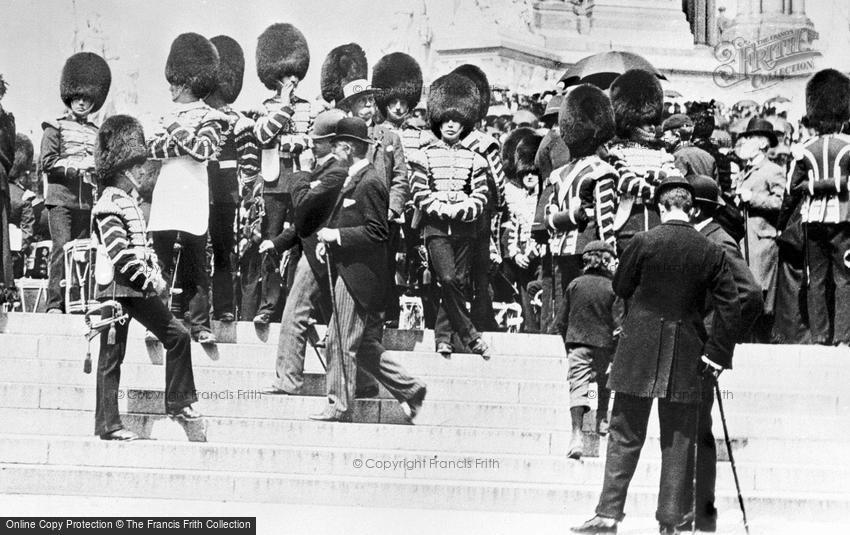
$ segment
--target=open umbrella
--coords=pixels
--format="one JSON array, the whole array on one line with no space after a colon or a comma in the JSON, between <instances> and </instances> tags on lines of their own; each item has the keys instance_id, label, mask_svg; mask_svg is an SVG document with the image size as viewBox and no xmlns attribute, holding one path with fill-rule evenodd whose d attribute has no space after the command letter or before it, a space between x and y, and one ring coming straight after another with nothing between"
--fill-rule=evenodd
<instances>
[{"instance_id":1,"label":"open umbrella","mask_svg":"<svg viewBox=\"0 0 850 535\"><path fill-rule=\"evenodd\" d=\"M666 77L644 58L636 54L620 51L608 51L583 58L567 70L561 78L558 84L565 88L583 83L589 83L603 89L608 89L613 81L620 75L631 69L640 69L650 72L662 80L666 80Z\"/></svg>"},{"instance_id":2,"label":"open umbrella","mask_svg":"<svg viewBox=\"0 0 850 535\"><path fill-rule=\"evenodd\" d=\"M792 102L790 99L780 95L777 95L765 101L765 106L768 107L772 105Z\"/></svg>"},{"instance_id":3,"label":"open umbrella","mask_svg":"<svg viewBox=\"0 0 850 535\"><path fill-rule=\"evenodd\" d=\"M742 109L742 108L753 107L759 107L758 103L753 100L749 99L745 99L745 100L738 101L737 103L733 105L733 108Z\"/></svg>"},{"instance_id":4,"label":"open umbrella","mask_svg":"<svg viewBox=\"0 0 850 535\"><path fill-rule=\"evenodd\" d=\"M678 99L682 98L682 94L677 91L669 89L667 89L663 91L663 93L665 101L673 99Z\"/></svg>"}]
</instances>

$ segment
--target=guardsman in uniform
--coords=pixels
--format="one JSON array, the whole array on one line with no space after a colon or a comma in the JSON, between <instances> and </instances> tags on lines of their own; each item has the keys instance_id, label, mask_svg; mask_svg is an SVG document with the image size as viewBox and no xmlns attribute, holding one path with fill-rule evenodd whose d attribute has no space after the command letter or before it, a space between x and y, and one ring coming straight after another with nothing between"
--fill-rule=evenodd
<instances>
[{"instance_id":1,"label":"guardsman in uniform","mask_svg":"<svg viewBox=\"0 0 850 535\"><path fill-rule=\"evenodd\" d=\"M212 276L213 318L226 322L235 321L233 262L236 234L234 230L240 199L240 182L255 182L259 171L259 151L253 132L253 121L231 107L241 91L244 71L244 56L241 46L229 36L221 35L211 39L219 54L218 88L204 99L207 104L230 117L227 129L222 134L221 150L217 160L208 162L210 205L209 228L213 259Z\"/></svg>"},{"instance_id":2,"label":"guardsman in uniform","mask_svg":"<svg viewBox=\"0 0 850 535\"><path fill-rule=\"evenodd\" d=\"M465 288L469 280L471 258L480 226L479 221L487 201L487 163L482 156L464 146L461 140L464 134L474 128L478 112L478 90L468 78L455 74L450 74L437 79L432 86L428 98L429 119L432 131L439 138L409 161L413 172L411 184L415 206L421 212L423 233L431 268L437 279L440 289L441 301L435 328L436 351L448 359L454 350L451 339L453 333L457 334L461 344L487 359L489 348L473 324L466 310Z\"/></svg>"},{"instance_id":3,"label":"guardsman in uniform","mask_svg":"<svg viewBox=\"0 0 850 535\"><path fill-rule=\"evenodd\" d=\"M139 203L139 190L144 189L147 175L142 167L149 153L141 126L136 119L125 115L114 115L104 121L99 133L94 157L100 196L92 211L95 230L112 265L95 267L100 274L105 268L110 275L106 280L99 278L98 299L118 301L124 312L151 331L167 348L165 375L165 409L170 417L186 421L197 420L202 416L191 406L197 401L191 361L191 338L184 326L174 316L160 297L168 288L162 275L154 253L147 245L146 225ZM138 439L137 434L123 427L118 408L120 369L126 349L129 320L102 332L97 367L95 433L103 440L128 441Z\"/></svg>"},{"instance_id":4,"label":"guardsman in uniform","mask_svg":"<svg viewBox=\"0 0 850 535\"><path fill-rule=\"evenodd\" d=\"M569 151L570 159L568 164L553 171L548 180L553 186L551 199L542 198L541 202L549 203L546 225L550 232L549 249L559 276L554 282L555 289L556 317L561 317L565 312L561 306L563 295L569 283L583 272L582 251L589 242L601 240L613 246L617 243L614 234L614 217L616 209L616 183L619 178L616 169L597 155L599 149L614 136L615 130L613 111L609 99L599 88L584 83L570 92L563 101L559 122L559 131Z\"/></svg>"},{"instance_id":5,"label":"guardsman in uniform","mask_svg":"<svg viewBox=\"0 0 850 535\"><path fill-rule=\"evenodd\" d=\"M806 251L809 274L807 297L810 329L814 343L850 345L850 187L847 182L850 171L850 136L842 133L850 116L850 81L843 73L827 68L815 74L809 81L806 88L807 122L818 135L802 145L802 153L795 163L791 181L790 196L803 199L802 220L807 240Z\"/></svg>"},{"instance_id":6,"label":"guardsman in uniform","mask_svg":"<svg viewBox=\"0 0 850 535\"><path fill-rule=\"evenodd\" d=\"M314 163L308 134L314 115L310 102L295 95L295 91L308 70L310 58L307 42L300 30L288 23L277 23L267 27L258 39L256 58L258 76L267 89L275 92L274 96L264 101L260 115L256 118L254 131L261 148L261 164L263 211L259 245L245 253L242 263L243 283L242 316L246 319L253 316L254 324L265 325L280 317L284 304L282 294L284 275L280 268L283 251L278 251L273 240L283 234L291 211L291 190L294 174L299 171L309 171Z\"/></svg>"},{"instance_id":7,"label":"guardsman in uniform","mask_svg":"<svg viewBox=\"0 0 850 535\"><path fill-rule=\"evenodd\" d=\"M666 176L682 176L676 167L673 156L663 148L663 143L655 136L655 129L662 123L663 93L657 77L649 72L635 69L628 71L615 79L610 88L610 97L616 124L616 137L608 146L608 160L620 173L618 187L619 198L614 226L617 239L617 249L620 253L634 234L648 230L659 224L658 210L653 201L655 188Z\"/></svg>"},{"instance_id":8,"label":"guardsman in uniform","mask_svg":"<svg viewBox=\"0 0 850 535\"><path fill-rule=\"evenodd\" d=\"M64 245L71 240L88 237L90 229L90 218L94 188L92 177L94 166L93 157L97 128L89 119L90 114L98 111L105 102L111 82L111 72L105 60L98 55L88 52L80 52L70 57L66 62L62 72L60 87L60 95L68 110L63 117L42 123L43 133L40 155L42 169L47 178L46 200L52 244L46 307L49 313L62 313L64 304L64 293L60 284L64 277Z\"/></svg>"},{"instance_id":9,"label":"guardsman in uniform","mask_svg":"<svg viewBox=\"0 0 850 535\"><path fill-rule=\"evenodd\" d=\"M477 111L474 128L466 132L461 142L465 147L481 155L487 163L488 200L484 212L478 222L478 232L471 260L472 283L474 292L471 316L478 330L497 330L490 291L490 281L491 265L501 263L499 251L501 218L505 208L504 186L505 180L499 144L494 138L477 128L486 117L490 106L490 86L486 74L479 68L470 64L465 64L454 69L453 73L466 77L475 84L478 91Z\"/></svg>"},{"instance_id":10,"label":"guardsman in uniform","mask_svg":"<svg viewBox=\"0 0 850 535\"><path fill-rule=\"evenodd\" d=\"M210 283L206 247L209 218L209 191L208 162L216 160L221 147L222 132L231 128L231 116L214 109L200 99L215 90L218 83L219 56L216 47L207 39L199 34L187 33L178 36L173 43L167 60L165 72L175 106L162 119L159 130L150 141L150 155L163 162L152 196L149 227L153 237L153 244L167 280L173 280L183 293L173 303L179 303L178 313L182 313L182 307L189 308L192 337L201 344L214 344L216 340L211 330L209 310ZM176 243L182 248L175 252Z\"/></svg>"},{"instance_id":11,"label":"guardsman in uniform","mask_svg":"<svg viewBox=\"0 0 850 535\"><path fill-rule=\"evenodd\" d=\"M417 107L422 94L423 80L421 68L414 58L402 52L395 52L384 56L375 64L372 74L372 87L378 91L374 98L377 108L384 120L381 124L399 137L405 159L415 151L420 150L435 140L429 128L420 120L413 117L411 112ZM421 263L419 251L422 246L420 231L411 226L413 215L412 204L408 196L401 225L401 232L403 239L403 251L406 256L405 265L400 268L394 266L395 254L399 250L394 248L391 234L390 257L391 276L396 276L396 283L407 287L408 292L417 285L417 273L421 271ZM398 294L392 293L388 296L387 311L397 314L399 309ZM408 182L410 177L410 169L407 165ZM395 315L387 319L397 319ZM391 232L394 224L391 220Z\"/></svg>"},{"instance_id":12,"label":"guardsman in uniform","mask_svg":"<svg viewBox=\"0 0 850 535\"><path fill-rule=\"evenodd\" d=\"M33 144L28 137L22 134L16 134L16 139L14 161L9 173L9 183L10 209L8 221L10 227L15 226L21 238L12 244L13 268L15 278L22 278L26 259L30 246L33 242L35 219L32 203L36 196L33 192L26 189L24 184L29 174L32 163L34 152Z\"/></svg>"}]
</instances>

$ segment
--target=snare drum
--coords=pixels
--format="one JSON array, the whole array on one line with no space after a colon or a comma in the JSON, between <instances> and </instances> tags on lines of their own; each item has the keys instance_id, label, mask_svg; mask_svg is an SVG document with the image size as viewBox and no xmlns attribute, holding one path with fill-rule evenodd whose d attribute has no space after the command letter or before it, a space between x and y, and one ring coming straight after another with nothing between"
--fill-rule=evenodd
<instances>
[{"instance_id":1,"label":"snare drum","mask_svg":"<svg viewBox=\"0 0 850 535\"><path fill-rule=\"evenodd\" d=\"M98 305L96 298L96 283L93 273L93 268L96 255L96 243L89 239L77 239L69 242L63 247L64 253L65 277L65 304L67 313L84 313L91 307Z\"/></svg>"},{"instance_id":2,"label":"snare drum","mask_svg":"<svg viewBox=\"0 0 850 535\"><path fill-rule=\"evenodd\" d=\"M24 275L29 278L36 279L47 279L49 274L49 259L52 246L52 241L46 240L34 243L31 248L29 255L27 256L24 271Z\"/></svg>"}]
</instances>

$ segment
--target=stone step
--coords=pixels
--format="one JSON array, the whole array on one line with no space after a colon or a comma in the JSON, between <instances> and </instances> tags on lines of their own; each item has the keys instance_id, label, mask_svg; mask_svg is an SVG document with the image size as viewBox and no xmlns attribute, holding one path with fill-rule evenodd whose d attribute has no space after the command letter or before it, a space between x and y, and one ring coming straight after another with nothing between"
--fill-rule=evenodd
<instances>
[{"instance_id":1,"label":"stone step","mask_svg":"<svg viewBox=\"0 0 850 535\"><path fill-rule=\"evenodd\" d=\"M569 408L534 405L507 405L483 403L464 403L428 400L416 420L416 426L443 426L529 430L570 430L571 426ZM231 390L222 392L200 392L199 410L207 416L237 418L262 418L278 420L303 420L322 409L326 401L321 397L263 395L253 390ZM726 410L731 436L744 440L757 437L803 440L829 438L835 440L850 439L850 416L814 416L771 414L756 414ZM88 410L95 406L95 390L91 387L18 383L0 383L0 406L8 408L27 408ZM356 423L407 424L399 405L393 400L362 399L355 402L353 418ZM119 393L119 407L122 412L164 415L163 391L123 389ZM648 436L658 437L658 419L653 414L649 419ZM713 426L716 436L721 437L723 432L719 415L715 409Z\"/></svg>"},{"instance_id":2,"label":"stone step","mask_svg":"<svg viewBox=\"0 0 850 535\"><path fill-rule=\"evenodd\" d=\"M71 315L20 313L0 314L0 333L11 334L29 334L37 331L62 336L81 336L86 331L82 315ZM559 336L492 332L482 333L485 340L491 347L493 355L554 356L565 356L565 348ZM260 328L249 322L237 322L226 324L213 321L213 331L221 343L259 344L277 346L281 324L275 323ZM387 329L383 338L387 349L402 351L420 351L435 352L434 334L432 330L420 331ZM133 339L141 339L144 335L144 328L136 322L131 322L129 337ZM320 333L324 333L324 325L316 327Z\"/></svg>"},{"instance_id":3,"label":"stone step","mask_svg":"<svg viewBox=\"0 0 850 535\"><path fill-rule=\"evenodd\" d=\"M440 377L420 376L428 387L428 400L481 402L511 404L536 404L569 405L569 386L564 382L529 381L510 379L478 379L470 377ZM94 385L94 376L81 373L79 360L17 359L3 359L3 364L0 368L0 382L16 382L79 385ZM194 370L196 388L205 391L221 391L229 389L263 389L271 385L274 378L273 368L268 370L198 366ZM161 388L164 383L164 367L126 361L122 366L121 383L125 387L153 389ZM321 372L306 372L302 394L308 396L326 396L325 374ZM383 399L392 399L391 395L381 386L379 397Z\"/></svg>"},{"instance_id":4,"label":"stone step","mask_svg":"<svg viewBox=\"0 0 850 535\"><path fill-rule=\"evenodd\" d=\"M569 385L565 382L506 379L478 379L470 377L424 376L420 378L428 385L428 400L433 401L463 401L510 404L516 403L561 406L569 406ZM820 394L809 391L764 391L731 389L724 385L724 405L727 409L759 413L835 416L846 414L850 406L850 395ZM76 360L56 360L36 358L24 359L2 358L3 364L0 368L0 382L42 383L85 386L94 384L94 376L80 373L80 362ZM197 366L194 371L197 389L207 391L262 389L270 385L274 375L272 370ZM122 386L136 389L160 389L164 379L164 367L126 361L122 367ZM322 396L326 394L324 372L305 372L304 396ZM379 397L383 399L393 399L382 386ZM595 392L591 391L591 405L595 407Z\"/></svg>"},{"instance_id":5,"label":"stone step","mask_svg":"<svg viewBox=\"0 0 850 535\"><path fill-rule=\"evenodd\" d=\"M125 468L154 468L188 470L238 472L243 471L293 475L336 475L342 477L368 477L393 479L470 481L595 486L600 484L605 460L597 458L574 461L559 455L484 454L473 452L462 454L438 454L425 450L405 451L348 447L271 446L219 443L212 444L143 440L132 443L105 442L93 437L48 437L32 435L0 435L0 457L9 463ZM800 492L832 493L850 495L850 465L839 466L738 462L738 477L744 491L771 491L792 488ZM649 487L656 483L660 467L660 459L644 459L638 466L632 486ZM730 464L718 463L717 490L733 492L735 488Z\"/></svg>"},{"instance_id":6,"label":"stone step","mask_svg":"<svg viewBox=\"0 0 850 535\"><path fill-rule=\"evenodd\" d=\"M124 425L146 439L159 440L321 447L331 444L345 444L350 447L411 451L421 449L437 453L467 454L473 452L497 454L566 455L569 449L570 432L554 430L528 431L506 429L423 426L336 424L309 421L250 418L205 417L199 426L182 426L161 415L125 413L121 417ZM814 439L793 439L756 437L732 438L732 445L736 461L823 464L831 467L846 457L846 441L825 437ZM0 428L0 434L28 433L49 436L92 436L95 415L92 410L63 410L0 408L0 418L7 426ZM593 420L589 416L585 420L584 455L590 457L604 455L607 441L588 431ZM660 459L660 445L658 436L649 436L642 452L642 459ZM718 459L725 461L728 457L722 436L718 435L716 444Z\"/></svg>"},{"instance_id":7,"label":"stone step","mask_svg":"<svg viewBox=\"0 0 850 535\"><path fill-rule=\"evenodd\" d=\"M261 472L229 472L225 471L66 466L1 463L0 468L0 493L15 494L98 495L120 497L156 496L164 498L235 501L351 505L371 505L377 503L387 507L470 509L576 514L589 513L598 499L599 485L549 485L428 479L423 480L395 478L276 474ZM753 491L746 497L750 516L779 515L788 518L810 515L824 522L845 518L850 511L850 501L845 495L826 493L792 493ZM626 508L631 511L652 511L657 503L657 488L634 485L630 490ZM737 503L734 493L718 492L717 505L720 510L733 511Z\"/></svg>"},{"instance_id":8,"label":"stone step","mask_svg":"<svg viewBox=\"0 0 850 535\"><path fill-rule=\"evenodd\" d=\"M480 356L471 354L454 354L451 359L445 359L434 352L390 351L391 355L402 362L411 374L418 375L501 379L499 378L550 381L565 381L567 374L566 358L561 357L494 356L490 361L484 361ZM44 335L37 337L29 335L0 335L0 358L36 358L52 360L78 358L80 369L88 346L82 336ZM258 369L273 373L277 354L276 347L247 344L220 344L211 348L192 343L193 367L210 366ZM164 355L161 344L150 345L138 340L128 342L124 362L163 364ZM305 369L309 371L324 371L312 349L308 349L305 358ZM91 346L92 359L96 359L99 346L98 340L93 340Z\"/></svg>"}]
</instances>

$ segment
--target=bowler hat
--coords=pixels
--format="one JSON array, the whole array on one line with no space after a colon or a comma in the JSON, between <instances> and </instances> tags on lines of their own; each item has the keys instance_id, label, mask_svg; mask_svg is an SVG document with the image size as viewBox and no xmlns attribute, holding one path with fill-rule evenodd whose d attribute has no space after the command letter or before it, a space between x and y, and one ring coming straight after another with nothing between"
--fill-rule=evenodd
<instances>
[{"instance_id":1,"label":"bowler hat","mask_svg":"<svg viewBox=\"0 0 850 535\"><path fill-rule=\"evenodd\" d=\"M753 117L748 123L745 131L739 134L739 137L745 137L760 136L768 139L771 147L775 147L778 143L778 139L774 130L774 127L772 123L766 119L758 117Z\"/></svg>"},{"instance_id":2,"label":"bowler hat","mask_svg":"<svg viewBox=\"0 0 850 535\"><path fill-rule=\"evenodd\" d=\"M683 188L690 192L691 195L694 196L694 188L689 181L680 175L675 175L664 178L656 188L655 193L655 202L658 202L662 193L668 189L677 188Z\"/></svg>"},{"instance_id":3,"label":"bowler hat","mask_svg":"<svg viewBox=\"0 0 850 535\"><path fill-rule=\"evenodd\" d=\"M688 115L682 114L674 114L667 118L662 124L662 131L674 130L685 127L694 127L694 122Z\"/></svg>"},{"instance_id":4,"label":"bowler hat","mask_svg":"<svg viewBox=\"0 0 850 535\"><path fill-rule=\"evenodd\" d=\"M338 140L347 139L371 144L372 142L368 136L368 126L362 119L355 117L345 117L338 121L336 125L336 131L334 137L334 141Z\"/></svg>"},{"instance_id":5,"label":"bowler hat","mask_svg":"<svg viewBox=\"0 0 850 535\"><path fill-rule=\"evenodd\" d=\"M708 203L720 206L725 206L725 202L720 195L720 190L718 185L714 179L708 176L702 175L694 175L689 179L694 192L694 202Z\"/></svg>"},{"instance_id":6,"label":"bowler hat","mask_svg":"<svg viewBox=\"0 0 850 535\"><path fill-rule=\"evenodd\" d=\"M613 255L615 254L615 250L613 246L606 242L602 240L595 240L586 244L582 252L584 254L595 252L607 252Z\"/></svg>"},{"instance_id":7,"label":"bowler hat","mask_svg":"<svg viewBox=\"0 0 850 535\"><path fill-rule=\"evenodd\" d=\"M326 139L332 137L336 134L336 129L338 122L347 116L344 111L337 109L332 109L321 112L317 115L314 121L312 129L310 133L310 137L315 140L320 139Z\"/></svg>"}]
</instances>

